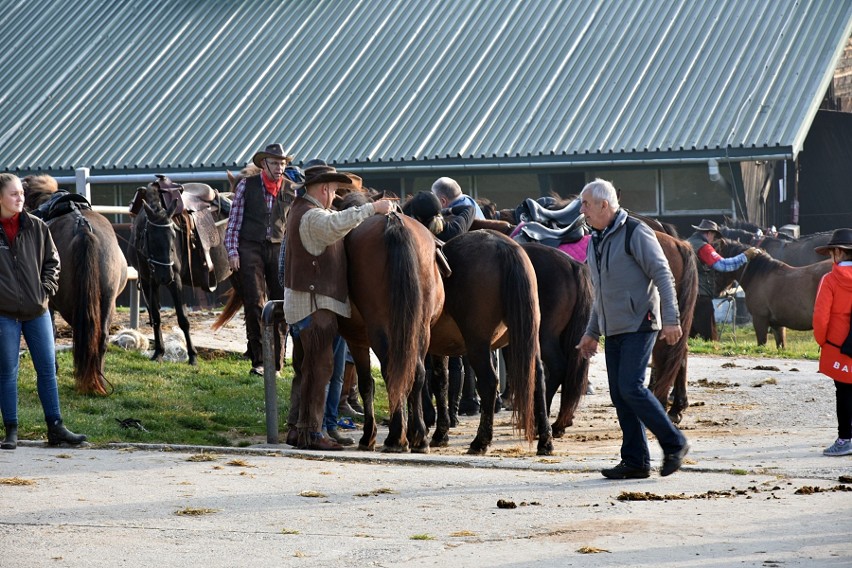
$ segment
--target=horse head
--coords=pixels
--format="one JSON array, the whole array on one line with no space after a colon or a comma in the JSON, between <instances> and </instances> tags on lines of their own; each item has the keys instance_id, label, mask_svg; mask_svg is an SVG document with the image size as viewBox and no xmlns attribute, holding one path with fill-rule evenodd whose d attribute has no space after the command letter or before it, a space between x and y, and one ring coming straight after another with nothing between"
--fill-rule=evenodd
<instances>
[{"instance_id":1,"label":"horse head","mask_svg":"<svg viewBox=\"0 0 852 568\"><path fill-rule=\"evenodd\" d=\"M180 274L180 258L177 251L177 227L171 218L177 206L177 202L172 202L168 209L150 205L147 201L143 201L145 216L142 223L141 232L136 241L137 252L147 260L147 264L153 280L165 285L174 280L176 274Z\"/></svg>"}]
</instances>

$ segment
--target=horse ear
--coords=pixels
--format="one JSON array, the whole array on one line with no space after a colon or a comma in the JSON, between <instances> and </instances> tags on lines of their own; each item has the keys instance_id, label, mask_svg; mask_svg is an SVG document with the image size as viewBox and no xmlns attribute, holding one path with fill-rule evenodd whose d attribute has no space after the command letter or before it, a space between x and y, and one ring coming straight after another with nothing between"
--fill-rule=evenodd
<instances>
[{"instance_id":1,"label":"horse ear","mask_svg":"<svg viewBox=\"0 0 852 568\"><path fill-rule=\"evenodd\" d=\"M146 213L146 216L150 219L154 217L154 212L153 210L147 202L147 201L142 200L142 204Z\"/></svg>"}]
</instances>

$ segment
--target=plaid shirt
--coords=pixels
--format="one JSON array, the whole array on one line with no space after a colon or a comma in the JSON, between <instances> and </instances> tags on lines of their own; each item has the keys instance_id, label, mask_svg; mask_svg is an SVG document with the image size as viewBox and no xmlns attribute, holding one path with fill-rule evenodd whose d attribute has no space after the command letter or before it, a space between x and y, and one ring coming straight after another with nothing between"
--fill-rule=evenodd
<instances>
[{"instance_id":1,"label":"plaid shirt","mask_svg":"<svg viewBox=\"0 0 852 568\"><path fill-rule=\"evenodd\" d=\"M227 226L224 239L224 243L229 258L239 257L239 238L244 216L245 204L245 198L246 178L243 178L238 184L233 198ZM268 192L264 190L264 198L268 213L271 212L275 197ZM266 227L266 237L268 240L271 236L271 227Z\"/></svg>"},{"instance_id":2,"label":"plaid shirt","mask_svg":"<svg viewBox=\"0 0 852 568\"><path fill-rule=\"evenodd\" d=\"M340 211L326 209L309 194L302 197L317 206L303 214L299 228L299 235L305 250L315 256L319 256L330 245L344 237L349 232L375 213L372 203ZM347 297L344 303L327 296L284 288L284 308L285 320L291 324L300 321L320 309L326 309L344 317L351 317L351 305ZM279 278L283 287L284 273L285 246L282 246L279 262Z\"/></svg>"}]
</instances>

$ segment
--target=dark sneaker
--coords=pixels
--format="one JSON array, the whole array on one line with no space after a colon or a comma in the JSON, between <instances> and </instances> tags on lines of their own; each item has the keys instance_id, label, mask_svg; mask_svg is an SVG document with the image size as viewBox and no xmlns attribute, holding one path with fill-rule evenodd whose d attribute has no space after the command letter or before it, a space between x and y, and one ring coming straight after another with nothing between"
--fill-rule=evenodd
<instances>
[{"instance_id":1,"label":"dark sneaker","mask_svg":"<svg viewBox=\"0 0 852 568\"><path fill-rule=\"evenodd\" d=\"M626 464L622 461L616 467L600 470L603 476L609 479L642 479L650 477L650 469L632 467Z\"/></svg>"},{"instance_id":2,"label":"dark sneaker","mask_svg":"<svg viewBox=\"0 0 852 568\"><path fill-rule=\"evenodd\" d=\"M677 452L665 455L664 457L662 466L660 470L660 475L664 477L672 474L679 470L682 464L683 459L688 453L690 448L688 444L684 444L683 448Z\"/></svg>"}]
</instances>

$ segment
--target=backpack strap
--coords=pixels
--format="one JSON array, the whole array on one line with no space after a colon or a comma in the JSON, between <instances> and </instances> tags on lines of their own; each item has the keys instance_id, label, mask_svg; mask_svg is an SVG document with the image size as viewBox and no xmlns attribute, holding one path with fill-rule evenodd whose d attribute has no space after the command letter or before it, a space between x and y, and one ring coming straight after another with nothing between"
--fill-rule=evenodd
<instances>
[{"instance_id":1,"label":"backpack strap","mask_svg":"<svg viewBox=\"0 0 852 568\"><path fill-rule=\"evenodd\" d=\"M626 225L625 244L625 252L628 256L632 256L630 244L633 233L636 227L642 222L632 217L628 216L625 225Z\"/></svg>"}]
</instances>

